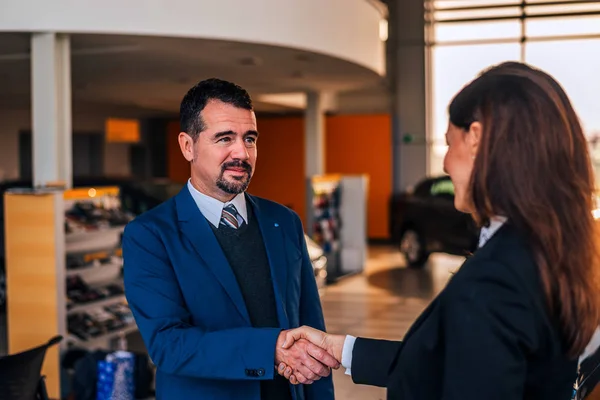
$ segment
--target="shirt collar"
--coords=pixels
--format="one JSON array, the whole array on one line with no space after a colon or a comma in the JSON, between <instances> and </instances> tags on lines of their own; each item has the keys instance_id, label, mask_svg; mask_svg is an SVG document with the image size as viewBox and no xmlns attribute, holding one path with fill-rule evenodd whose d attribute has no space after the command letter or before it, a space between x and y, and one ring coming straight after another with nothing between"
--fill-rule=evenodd
<instances>
[{"instance_id":1,"label":"shirt collar","mask_svg":"<svg viewBox=\"0 0 600 400\"><path fill-rule=\"evenodd\" d=\"M507 218L500 216L495 216L490 218L490 222L489 226L481 228L478 247L480 248L484 246L489 240L502 226L506 222Z\"/></svg>"},{"instance_id":2,"label":"shirt collar","mask_svg":"<svg viewBox=\"0 0 600 400\"><path fill-rule=\"evenodd\" d=\"M191 195L203 216L214 226L218 228L220 223L222 211L225 206L232 204L235 206L239 214L247 224L248 222L248 217L246 200L243 192L235 196L231 201L224 203L219 200L198 191L192 184L190 179L187 184L188 189Z\"/></svg>"}]
</instances>

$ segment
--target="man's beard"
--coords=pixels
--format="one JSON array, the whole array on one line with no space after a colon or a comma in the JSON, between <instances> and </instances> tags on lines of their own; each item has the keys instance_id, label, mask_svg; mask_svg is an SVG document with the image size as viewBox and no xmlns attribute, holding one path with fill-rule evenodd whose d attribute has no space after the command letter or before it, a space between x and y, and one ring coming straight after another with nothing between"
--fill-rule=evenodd
<instances>
[{"instance_id":1,"label":"man's beard","mask_svg":"<svg viewBox=\"0 0 600 400\"><path fill-rule=\"evenodd\" d=\"M245 161L232 161L222 165L221 172L216 183L217 187L226 193L236 195L245 191L248 187L251 179L252 171L252 167ZM225 179L224 174L227 168L242 168L246 171L246 176L239 177L235 176L230 178L231 180Z\"/></svg>"}]
</instances>

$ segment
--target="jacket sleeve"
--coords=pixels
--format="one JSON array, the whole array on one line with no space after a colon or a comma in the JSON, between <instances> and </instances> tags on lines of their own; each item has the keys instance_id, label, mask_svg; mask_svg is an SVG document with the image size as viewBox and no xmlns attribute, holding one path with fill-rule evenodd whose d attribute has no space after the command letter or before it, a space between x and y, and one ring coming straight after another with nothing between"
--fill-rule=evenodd
<instances>
[{"instance_id":1,"label":"jacket sleeve","mask_svg":"<svg viewBox=\"0 0 600 400\"><path fill-rule=\"evenodd\" d=\"M165 246L157 234L141 222L135 220L126 227L123 237L124 276L126 297L151 358L160 370L169 374L210 379L241 380L265 380L274 378L275 348L280 329L274 328L237 328L209 332L192 325L190 313L187 309L174 272L169 260Z\"/></svg>"},{"instance_id":2,"label":"jacket sleeve","mask_svg":"<svg viewBox=\"0 0 600 400\"><path fill-rule=\"evenodd\" d=\"M480 275L471 277L444 294L443 303L443 321L445 357L442 400L459 400L484 399L491 400L520 399L525 396L524 385L527 372L526 356L530 353L534 353L540 344L533 301L527 295L525 289L519 287L519 282L504 265L489 260L477 266Z\"/></svg>"},{"instance_id":3,"label":"jacket sleeve","mask_svg":"<svg viewBox=\"0 0 600 400\"><path fill-rule=\"evenodd\" d=\"M302 254L301 289L300 308L299 312L300 320L300 325L306 325L322 331L326 331L322 307L311 261L308 252L303 229L302 224L298 216L294 214L297 235ZM310 385L303 385L305 394L306 400L334 400L334 392L332 375L326 378L322 378Z\"/></svg>"},{"instance_id":4,"label":"jacket sleeve","mask_svg":"<svg viewBox=\"0 0 600 400\"><path fill-rule=\"evenodd\" d=\"M352 355L351 376L354 383L382 387L387 387L391 371L393 367L398 353L402 346L403 342L361 338L357 338L353 350Z\"/></svg>"}]
</instances>

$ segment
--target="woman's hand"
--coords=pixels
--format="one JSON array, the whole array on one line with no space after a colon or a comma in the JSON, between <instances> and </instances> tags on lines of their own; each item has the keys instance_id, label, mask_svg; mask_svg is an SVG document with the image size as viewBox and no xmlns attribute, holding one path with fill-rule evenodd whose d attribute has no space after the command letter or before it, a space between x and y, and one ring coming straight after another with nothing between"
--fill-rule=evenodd
<instances>
[{"instance_id":1,"label":"woman's hand","mask_svg":"<svg viewBox=\"0 0 600 400\"><path fill-rule=\"evenodd\" d=\"M282 347L286 349L292 346L297 340L304 339L319 347L332 356L341 364L342 354L345 336L341 335L332 335L307 326L297 328L284 332L285 338ZM292 368L284 363L280 363L277 369L278 373L290 380L291 384L297 384L298 380L294 375ZM325 354L320 355L316 354L314 356L316 360L321 361L320 358L325 358Z\"/></svg>"}]
</instances>

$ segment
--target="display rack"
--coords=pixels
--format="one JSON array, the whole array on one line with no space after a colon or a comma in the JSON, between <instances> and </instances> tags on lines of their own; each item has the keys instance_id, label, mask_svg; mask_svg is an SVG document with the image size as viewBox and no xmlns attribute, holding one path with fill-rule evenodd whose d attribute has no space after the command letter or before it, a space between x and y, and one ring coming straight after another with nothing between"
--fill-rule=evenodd
<instances>
[{"instance_id":1,"label":"display rack","mask_svg":"<svg viewBox=\"0 0 600 400\"><path fill-rule=\"evenodd\" d=\"M310 237L323 248L327 258L327 268L328 282L333 282L344 276L361 272L364 268L367 255L367 229L366 212L368 181L368 177L363 175L357 176L334 174L309 177L307 184L308 204L307 211L307 230Z\"/></svg>"},{"instance_id":2,"label":"display rack","mask_svg":"<svg viewBox=\"0 0 600 400\"><path fill-rule=\"evenodd\" d=\"M55 335L62 335L64 339L58 347L48 349L42 372L46 378L50 398L60 398L60 353L73 346L89 349L113 350L119 340L137 329L124 295L122 272L121 238L124 227L133 217L122 211L117 188L86 188L66 191L58 189L14 189L5 193L5 232L6 250L8 350L10 354L25 350L46 342Z\"/></svg>"},{"instance_id":3,"label":"display rack","mask_svg":"<svg viewBox=\"0 0 600 400\"><path fill-rule=\"evenodd\" d=\"M110 349L114 348L115 339L121 338L135 330L136 326L125 299L122 274L121 238L124 227L133 217L122 211L117 188L84 188L64 192L66 276L66 344L80 347Z\"/></svg>"}]
</instances>

